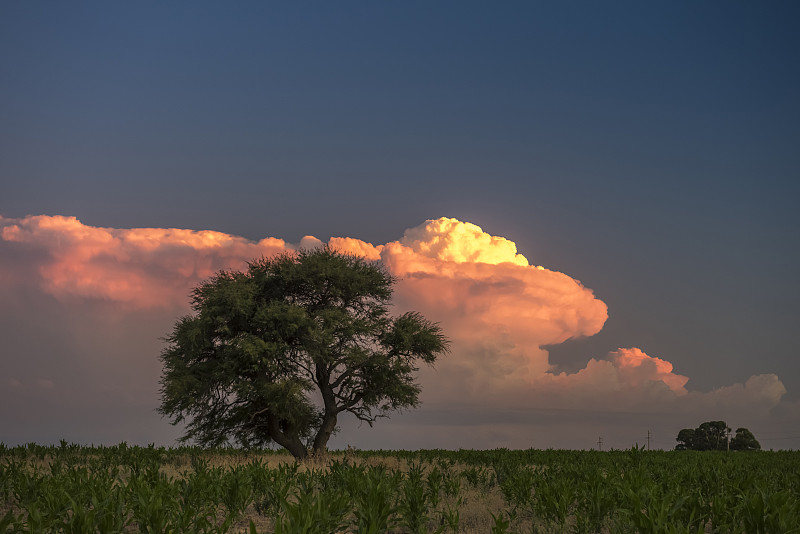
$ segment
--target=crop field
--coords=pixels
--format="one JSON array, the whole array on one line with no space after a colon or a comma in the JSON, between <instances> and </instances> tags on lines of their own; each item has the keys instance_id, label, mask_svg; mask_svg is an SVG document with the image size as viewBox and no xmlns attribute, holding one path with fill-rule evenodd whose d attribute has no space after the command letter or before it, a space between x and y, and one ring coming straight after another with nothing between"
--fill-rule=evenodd
<instances>
[{"instance_id":1,"label":"crop field","mask_svg":"<svg viewBox=\"0 0 800 534\"><path fill-rule=\"evenodd\" d=\"M283 453L265 450L134 447L123 444L112 447L83 447L62 442L61 446L45 447L33 444L11 448L0 444L0 533L16 532L113 533L118 532L327 534L334 533L532 533L541 532L612 533L800 533L800 452L740 452L648 451L638 448L619 451L499 450L353 451L329 453L329 457L298 463Z\"/></svg>"}]
</instances>

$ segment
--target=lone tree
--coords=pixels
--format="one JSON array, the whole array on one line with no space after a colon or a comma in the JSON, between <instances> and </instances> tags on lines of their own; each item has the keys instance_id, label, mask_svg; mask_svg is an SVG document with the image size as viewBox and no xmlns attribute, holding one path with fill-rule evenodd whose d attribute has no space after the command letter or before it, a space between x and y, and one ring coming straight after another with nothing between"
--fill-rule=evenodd
<instances>
[{"instance_id":1,"label":"lone tree","mask_svg":"<svg viewBox=\"0 0 800 534\"><path fill-rule=\"evenodd\" d=\"M701 424L697 429L682 429L675 440L679 442L675 450L760 450L760 445L751 432L745 428L737 428L735 437L729 443L727 439L732 429L723 421L710 421Z\"/></svg>"},{"instance_id":2,"label":"lone tree","mask_svg":"<svg viewBox=\"0 0 800 534\"><path fill-rule=\"evenodd\" d=\"M439 326L414 311L393 317L387 312L395 279L379 264L326 247L254 260L245 271L221 271L192 291L192 314L178 319L161 355L163 365L160 413L171 418L172 424L188 422L182 441L193 441L206 447L236 442L246 447L277 443L299 459L324 452L337 424L339 413L348 412L370 425L395 410L417 406L420 389L414 378L420 361L430 365L448 350L449 342Z\"/></svg>"}]
</instances>

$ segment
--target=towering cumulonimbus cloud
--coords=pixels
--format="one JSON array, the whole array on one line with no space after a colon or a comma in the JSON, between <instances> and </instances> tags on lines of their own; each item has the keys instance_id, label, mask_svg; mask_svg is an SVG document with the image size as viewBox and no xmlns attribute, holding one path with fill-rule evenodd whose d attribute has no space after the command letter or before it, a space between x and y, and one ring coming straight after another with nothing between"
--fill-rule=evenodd
<instances>
[{"instance_id":1,"label":"towering cumulonimbus cloud","mask_svg":"<svg viewBox=\"0 0 800 534\"><path fill-rule=\"evenodd\" d=\"M452 371L462 376L460 387L479 395L482 390L508 386L514 383L531 383L552 369L543 345L560 343L570 338L593 335L601 329L607 318L607 306L579 282L562 273L530 265L525 257L517 253L515 244L507 239L486 234L478 226L442 217L408 230L400 241L386 244L381 251L382 260L392 273L401 278L396 297L402 306L415 309L440 321L453 340L455 358L441 363L443 372L454 366Z\"/></svg>"},{"instance_id":2,"label":"towering cumulonimbus cloud","mask_svg":"<svg viewBox=\"0 0 800 534\"><path fill-rule=\"evenodd\" d=\"M684 411L725 407L767 411L779 404L786 390L776 375L757 375L742 383L704 393L687 390L688 378L675 372L672 363L636 348L618 348L602 358L588 358L586 366L574 374L559 372L550 362L546 346L600 332L608 317L607 306L588 288L567 274L530 264L509 239L488 234L475 224L441 217L406 230L401 239L377 245L349 237L332 237L327 244L338 250L382 262L397 279L394 304L398 311L415 310L440 323L452 342L452 354L438 362L436 370L421 369L424 400L436 406L454 407L475 404L490 408L523 410L533 407L617 411L657 410ZM24 260L0 263L0 285L25 281L53 297L74 302L98 300L129 310L186 309L191 288L221 269L242 269L253 258L322 245L322 241L307 235L297 246L273 237L256 242L219 232L152 228L122 229L91 227L73 217L32 216L19 219L0 218L0 254L19 254Z\"/></svg>"}]
</instances>

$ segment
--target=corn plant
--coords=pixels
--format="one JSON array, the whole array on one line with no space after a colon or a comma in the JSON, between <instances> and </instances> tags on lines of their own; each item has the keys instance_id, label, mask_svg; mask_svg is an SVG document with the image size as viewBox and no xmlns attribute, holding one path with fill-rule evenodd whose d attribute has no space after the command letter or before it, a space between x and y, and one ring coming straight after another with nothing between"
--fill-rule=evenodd
<instances>
[{"instance_id":1,"label":"corn plant","mask_svg":"<svg viewBox=\"0 0 800 534\"><path fill-rule=\"evenodd\" d=\"M671 530L677 532L704 532L704 525L697 525L695 521L683 522L676 518L682 515L680 511L685 502L689 499L689 495L679 495L665 494L659 491L654 486L637 490L630 488L626 489L626 496L630 505L624 512L637 532L644 534L655 534Z\"/></svg>"},{"instance_id":2,"label":"corn plant","mask_svg":"<svg viewBox=\"0 0 800 534\"><path fill-rule=\"evenodd\" d=\"M106 492L99 492L91 497L91 508L96 511L94 518L94 532L106 533L107 532L122 532L129 523L124 491L121 486L114 485Z\"/></svg>"},{"instance_id":3,"label":"corn plant","mask_svg":"<svg viewBox=\"0 0 800 534\"><path fill-rule=\"evenodd\" d=\"M226 517L223 524L223 530L227 530L230 525L240 517L252 502L254 497L249 470L243 467L236 467L225 473L221 480L221 499L226 512Z\"/></svg>"},{"instance_id":4,"label":"corn plant","mask_svg":"<svg viewBox=\"0 0 800 534\"><path fill-rule=\"evenodd\" d=\"M255 491L257 495L254 499L255 510L261 515L277 518L288 499L294 483L298 468L298 464L284 464L274 470L260 469L256 468L253 478Z\"/></svg>"},{"instance_id":5,"label":"corn plant","mask_svg":"<svg viewBox=\"0 0 800 534\"><path fill-rule=\"evenodd\" d=\"M351 508L351 503L348 496L339 492L329 491L318 491L315 485L315 472L309 472L298 478L298 488L294 500L285 502L282 508L282 513L276 518L274 534L333 534L340 531L345 525L345 516Z\"/></svg>"},{"instance_id":6,"label":"corn plant","mask_svg":"<svg viewBox=\"0 0 800 534\"><path fill-rule=\"evenodd\" d=\"M11 530L12 525L17 525L17 518L11 510L8 510L4 516L0 520L0 532L4 533Z\"/></svg>"},{"instance_id":7,"label":"corn plant","mask_svg":"<svg viewBox=\"0 0 800 534\"><path fill-rule=\"evenodd\" d=\"M459 531L460 517L459 508L463 502L460 497L456 502L454 506L448 506L443 510L441 512L441 524L447 527L451 531L455 533Z\"/></svg>"},{"instance_id":8,"label":"corn plant","mask_svg":"<svg viewBox=\"0 0 800 534\"><path fill-rule=\"evenodd\" d=\"M618 497L618 488L616 479L605 476L599 470L595 469L587 472L584 479L578 485L575 515L576 519L576 530L580 533L586 533L599 532L606 521L617 507Z\"/></svg>"},{"instance_id":9,"label":"corn plant","mask_svg":"<svg viewBox=\"0 0 800 534\"><path fill-rule=\"evenodd\" d=\"M437 508L439 505L440 497L444 480L444 476L438 466L434 466L429 472L425 481L426 489L426 498L432 508Z\"/></svg>"},{"instance_id":10,"label":"corn plant","mask_svg":"<svg viewBox=\"0 0 800 534\"><path fill-rule=\"evenodd\" d=\"M176 488L163 476L153 477L153 471L149 470L141 476L134 476L129 481L127 487L130 498L131 508L134 520L140 532L149 533L162 533L173 530L173 516L176 515L178 504Z\"/></svg>"},{"instance_id":11,"label":"corn plant","mask_svg":"<svg viewBox=\"0 0 800 534\"><path fill-rule=\"evenodd\" d=\"M213 531L216 518L216 512L221 499L222 487L220 482L222 478L222 470L218 468L210 468L206 461L193 461L195 468L194 472L184 472L181 478L175 482L178 505L177 509L173 515L173 521L175 529L182 532L194 532L201 533Z\"/></svg>"},{"instance_id":12,"label":"corn plant","mask_svg":"<svg viewBox=\"0 0 800 534\"><path fill-rule=\"evenodd\" d=\"M540 515L548 521L556 524L562 533L565 529L576 495L575 487L571 479L559 473L554 474L548 472L542 479L536 489L536 508Z\"/></svg>"},{"instance_id":13,"label":"corn plant","mask_svg":"<svg viewBox=\"0 0 800 534\"><path fill-rule=\"evenodd\" d=\"M511 521L509 517L508 519L502 511L495 515L492 511L490 513L494 522L491 528L491 534L508 534L509 532Z\"/></svg>"},{"instance_id":14,"label":"corn plant","mask_svg":"<svg viewBox=\"0 0 800 534\"><path fill-rule=\"evenodd\" d=\"M795 496L794 498L789 490L778 491L770 493L761 486L755 488L755 490L741 496L742 508L742 522L746 533L763 534L778 532L787 534L800 532L800 504Z\"/></svg>"},{"instance_id":15,"label":"corn plant","mask_svg":"<svg viewBox=\"0 0 800 534\"><path fill-rule=\"evenodd\" d=\"M409 468L401 489L399 509L401 520L401 524L408 529L413 534L427 534L427 528L429 504L424 479L424 471L421 464L412 465Z\"/></svg>"},{"instance_id":16,"label":"corn plant","mask_svg":"<svg viewBox=\"0 0 800 534\"><path fill-rule=\"evenodd\" d=\"M506 501L514 510L527 507L531 503L534 487L542 477L535 469L526 467L511 469L504 467L496 467L497 479L501 490Z\"/></svg>"},{"instance_id":17,"label":"corn plant","mask_svg":"<svg viewBox=\"0 0 800 534\"><path fill-rule=\"evenodd\" d=\"M491 487L495 482L495 480L488 468L471 466L460 473L466 479L467 483L473 487L485 490Z\"/></svg>"},{"instance_id":18,"label":"corn plant","mask_svg":"<svg viewBox=\"0 0 800 534\"><path fill-rule=\"evenodd\" d=\"M393 516L397 510L394 502L399 479L395 476L389 476L383 467L371 467L364 471L352 471L363 473L358 486L351 487L350 491L353 496L355 507L354 512L354 532L358 534L382 534L388 532L394 523Z\"/></svg>"}]
</instances>

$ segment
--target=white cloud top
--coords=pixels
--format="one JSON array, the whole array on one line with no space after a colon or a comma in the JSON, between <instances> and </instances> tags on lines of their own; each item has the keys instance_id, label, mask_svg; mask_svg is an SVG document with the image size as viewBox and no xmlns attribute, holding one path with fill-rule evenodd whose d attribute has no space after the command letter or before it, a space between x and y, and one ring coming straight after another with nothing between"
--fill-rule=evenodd
<instances>
[{"instance_id":1,"label":"white cloud top","mask_svg":"<svg viewBox=\"0 0 800 534\"><path fill-rule=\"evenodd\" d=\"M479 226L452 218L443 217L435 220L429 220L419 226L406 230L400 244L404 245L420 255L445 261L460 263L486 263L496 265L502 263L509 263L528 267L528 260L522 255L517 253L516 244L510 240L485 233Z\"/></svg>"}]
</instances>

